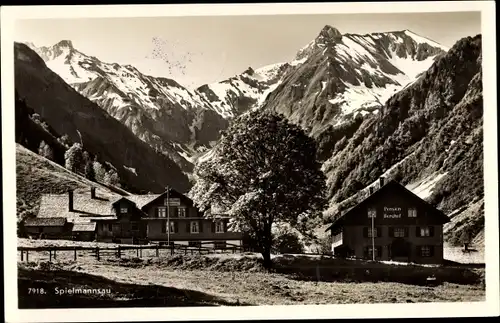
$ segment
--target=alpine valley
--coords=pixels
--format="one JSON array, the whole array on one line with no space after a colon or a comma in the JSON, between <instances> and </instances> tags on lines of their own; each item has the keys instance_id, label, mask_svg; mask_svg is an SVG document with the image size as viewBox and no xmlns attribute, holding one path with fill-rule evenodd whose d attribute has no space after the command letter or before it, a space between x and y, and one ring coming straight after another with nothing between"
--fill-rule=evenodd
<instances>
[{"instance_id":1,"label":"alpine valley","mask_svg":"<svg viewBox=\"0 0 500 323\"><path fill-rule=\"evenodd\" d=\"M121 171L128 190L157 190L174 181L187 190L192 184L187 181L198 158L209 158L211 148L233 119L250 110L270 111L282 114L292 122L301 126L317 142L319 159L326 175L330 205L318 227L322 228L336 216L363 198L371 185L382 175L390 179L395 179L448 214L452 221L445 226L445 239L455 244L464 230L471 230L477 244L483 243L484 215L481 48L481 35L460 39L451 49L408 30L361 35L345 34L330 26L325 26L316 38L297 52L293 60L260 67L252 67L226 80L189 90L174 80L145 75L133 66L102 62L97 58L81 52L67 39L46 48L29 44L16 44L16 91L26 106L24 114L39 113L52 132L59 135L68 134L76 142L78 131L92 151ZM134 177L123 166L136 168L137 173Z\"/></svg>"}]
</instances>

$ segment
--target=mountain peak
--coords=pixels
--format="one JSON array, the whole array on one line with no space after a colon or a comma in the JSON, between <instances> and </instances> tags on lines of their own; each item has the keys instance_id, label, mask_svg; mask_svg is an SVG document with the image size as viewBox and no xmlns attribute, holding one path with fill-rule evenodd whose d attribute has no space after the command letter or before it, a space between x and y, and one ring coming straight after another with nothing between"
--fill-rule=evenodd
<instances>
[{"instance_id":1,"label":"mountain peak","mask_svg":"<svg viewBox=\"0 0 500 323\"><path fill-rule=\"evenodd\" d=\"M63 47L74 48L71 40L62 40L55 45L53 46L58 47Z\"/></svg>"},{"instance_id":2,"label":"mountain peak","mask_svg":"<svg viewBox=\"0 0 500 323\"><path fill-rule=\"evenodd\" d=\"M342 37L342 35L339 30L329 25L325 25L321 31L318 37L318 38L335 39L341 39Z\"/></svg>"}]
</instances>

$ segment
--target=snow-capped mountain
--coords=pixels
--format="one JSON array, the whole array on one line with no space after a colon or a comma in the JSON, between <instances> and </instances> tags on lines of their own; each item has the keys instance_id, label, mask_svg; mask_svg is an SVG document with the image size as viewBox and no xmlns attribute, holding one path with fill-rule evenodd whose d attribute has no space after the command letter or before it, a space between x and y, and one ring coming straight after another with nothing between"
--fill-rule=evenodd
<instances>
[{"instance_id":1,"label":"snow-capped mountain","mask_svg":"<svg viewBox=\"0 0 500 323\"><path fill-rule=\"evenodd\" d=\"M213 109L225 118L230 119L252 108L257 108L261 105L268 94L276 88L282 75L292 65L288 63L276 63L256 69L249 68L242 73L217 83L205 84L197 89L201 96L211 103Z\"/></svg>"},{"instance_id":2,"label":"snow-capped mountain","mask_svg":"<svg viewBox=\"0 0 500 323\"><path fill-rule=\"evenodd\" d=\"M433 41L422 37L408 30L364 35L342 34L336 29L330 26L325 26L317 38L298 51L295 61L303 62L295 68L287 70L283 75L280 83L263 104L263 108L282 113L291 120L310 130L315 137L330 125L338 126L360 115L378 113L379 108L395 93L416 80L421 73L427 70L438 56L444 54L447 48Z\"/></svg>"},{"instance_id":3,"label":"snow-capped mountain","mask_svg":"<svg viewBox=\"0 0 500 323\"><path fill-rule=\"evenodd\" d=\"M154 77L143 74L133 66L102 62L98 58L87 55L75 49L71 41L64 40L50 47L32 47L46 63L48 67L56 73L81 94L97 104L115 118L127 126L141 139L157 150L166 154L188 173L192 167L192 159L196 154L205 150L219 137L219 131L227 127L227 121L215 111L205 97L195 92L190 91L171 79Z\"/></svg>"},{"instance_id":4,"label":"snow-capped mountain","mask_svg":"<svg viewBox=\"0 0 500 323\"><path fill-rule=\"evenodd\" d=\"M64 136L68 137L65 142L82 144L84 150L108 169L112 168L117 172L122 186L127 190L135 192L162 192L167 185L182 191L188 190L191 184L188 178L177 164L165 155L156 153L150 146L136 136L130 129L110 115L100 107L83 96L65 82L62 78L47 67L42 58L27 46L20 43L15 43L14 54L16 109L16 142L37 153L41 139L51 148L54 161L64 166L66 149L59 139ZM34 123L33 119L44 121ZM47 185L57 185L48 181Z\"/></svg>"}]
</instances>

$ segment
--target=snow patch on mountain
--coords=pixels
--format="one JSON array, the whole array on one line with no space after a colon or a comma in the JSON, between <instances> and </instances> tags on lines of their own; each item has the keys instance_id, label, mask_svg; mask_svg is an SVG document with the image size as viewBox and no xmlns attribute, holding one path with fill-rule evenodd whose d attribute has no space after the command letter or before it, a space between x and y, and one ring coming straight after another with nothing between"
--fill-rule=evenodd
<instances>
[{"instance_id":1,"label":"snow patch on mountain","mask_svg":"<svg viewBox=\"0 0 500 323\"><path fill-rule=\"evenodd\" d=\"M428 44L434 47L436 47L440 48L444 51L448 51L450 49L449 48L436 42L429 39L421 36L415 33L408 30L405 30L404 33L408 36L412 38L413 40L419 44Z\"/></svg>"},{"instance_id":2,"label":"snow patch on mountain","mask_svg":"<svg viewBox=\"0 0 500 323\"><path fill-rule=\"evenodd\" d=\"M407 190L408 189L421 198L424 199L428 198L432 193L432 191L434 187L447 173L443 173L441 174L434 174L425 178L424 179L412 184L406 186Z\"/></svg>"},{"instance_id":3,"label":"snow patch on mountain","mask_svg":"<svg viewBox=\"0 0 500 323\"><path fill-rule=\"evenodd\" d=\"M135 168L131 167L123 166L124 168L137 176L137 173Z\"/></svg>"}]
</instances>

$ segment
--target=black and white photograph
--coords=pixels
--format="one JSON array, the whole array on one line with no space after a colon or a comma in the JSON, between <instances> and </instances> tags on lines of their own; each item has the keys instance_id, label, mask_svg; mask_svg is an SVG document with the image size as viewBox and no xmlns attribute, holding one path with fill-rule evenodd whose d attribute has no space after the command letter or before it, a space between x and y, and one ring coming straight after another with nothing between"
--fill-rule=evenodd
<instances>
[{"instance_id":1,"label":"black and white photograph","mask_svg":"<svg viewBox=\"0 0 500 323\"><path fill-rule=\"evenodd\" d=\"M466 315L498 315L498 202L495 7L492 1L377 3L71 6L57 7L2 7L2 130L5 293L10 313L9 322L116 320L154 319L183 318L255 319L301 317L319 318Z\"/></svg>"}]
</instances>

